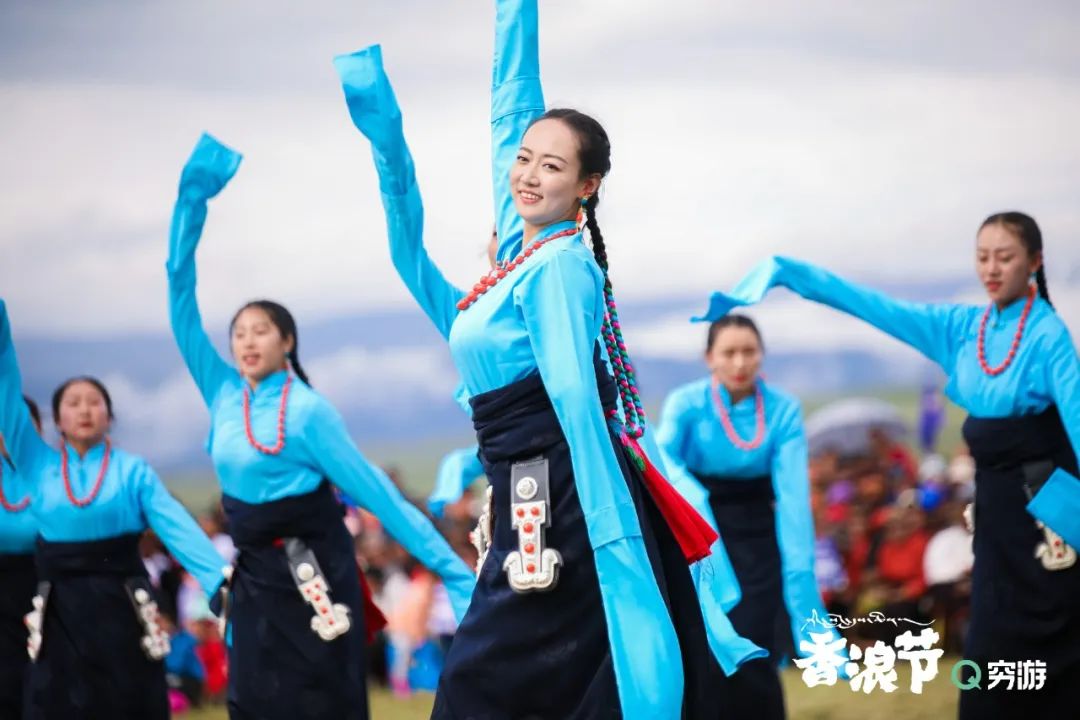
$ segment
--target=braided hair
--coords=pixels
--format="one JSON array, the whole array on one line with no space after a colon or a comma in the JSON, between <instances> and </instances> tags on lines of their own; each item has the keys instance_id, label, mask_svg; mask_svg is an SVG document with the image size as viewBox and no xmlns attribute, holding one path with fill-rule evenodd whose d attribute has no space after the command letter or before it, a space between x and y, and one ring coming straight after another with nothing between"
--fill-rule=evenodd
<instances>
[{"instance_id":1,"label":"braided hair","mask_svg":"<svg viewBox=\"0 0 1080 720\"><path fill-rule=\"evenodd\" d=\"M1004 227L1016 235L1031 257L1043 252L1043 244L1041 231L1034 218L1024 213L1016 211L1008 211L993 214L984 220L979 229L996 224ZM1049 297L1045 272L1045 256L1035 274L1038 293L1047 304L1053 307Z\"/></svg>"},{"instance_id":2,"label":"braided hair","mask_svg":"<svg viewBox=\"0 0 1080 720\"><path fill-rule=\"evenodd\" d=\"M230 323L229 330L231 334L239 316L245 310L251 308L258 308L267 313L271 322L279 331L283 339L293 337L293 346L286 356L293 371L300 380L310 387L310 383L300 363L298 355L298 346L299 342L297 326L294 317L283 305L266 299L250 301L240 308L233 317Z\"/></svg>"},{"instance_id":3,"label":"braided hair","mask_svg":"<svg viewBox=\"0 0 1080 720\"><path fill-rule=\"evenodd\" d=\"M621 330L610 274L605 242L597 220L596 211L599 201L599 193L592 193L585 201L582 209L595 258L604 275L603 291L605 310L602 333L622 403L625 432L632 438L638 438L643 434L646 417L638 389L634 369ZM610 142L606 132L599 122L590 116L573 109L557 108L546 111L538 120L553 119L562 121L573 131L578 142L578 150L582 178L594 175L605 177L611 169Z\"/></svg>"}]
</instances>

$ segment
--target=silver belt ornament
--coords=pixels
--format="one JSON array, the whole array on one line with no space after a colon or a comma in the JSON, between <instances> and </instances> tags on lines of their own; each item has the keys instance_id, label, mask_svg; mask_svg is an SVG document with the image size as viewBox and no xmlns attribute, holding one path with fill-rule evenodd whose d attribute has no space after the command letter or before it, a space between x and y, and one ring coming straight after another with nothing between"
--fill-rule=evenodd
<instances>
[{"instance_id":1,"label":"silver belt ornament","mask_svg":"<svg viewBox=\"0 0 1080 720\"><path fill-rule=\"evenodd\" d=\"M492 486L487 486L484 505L476 527L469 535L469 539L477 551L478 555L475 572L479 574L488 554L492 540L492 514L493 492Z\"/></svg>"},{"instance_id":2,"label":"silver belt ornament","mask_svg":"<svg viewBox=\"0 0 1080 720\"><path fill-rule=\"evenodd\" d=\"M351 627L349 608L345 604L333 602L329 594L330 589L313 552L298 538L286 538L283 543L292 576L298 591L306 602L312 606L314 613L310 622L312 630L324 641L329 642L346 633Z\"/></svg>"},{"instance_id":3,"label":"silver belt ornament","mask_svg":"<svg viewBox=\"0 0 1080 720\"><path fill-rule=\"evenodd\" d=\"M171 647L170 639L168 634L161 625L159 608L149 589L149 583L145 580L138 577L125 581L125 588L135 610L136 616L143 630L143 636L140 643L144 653L149 659L156 661L162 660L169 654Z\"/></svg>"},{"instance_id":4,"label":"silver belt ornament","mask_svg":"<svg viewBox=\"0 0 1080 720\"><path fill-rule=\"evenodd\" d=\"M553 523L550 506L549 473L548 460L541 458L512 464L510 481L512 500L510 508L512 525L518 536L518 550L509 552L503 564L511 589L520 593L551 590L557 584L559 567L563 561L558 550L544 547L545 529Z\"/></svg>"},{"instance_id":5,"label":"silver belt ornament","mask_svg":"<svg viewBox=\"0 0 1080 720\"><path fill-rule=\"evenodd\" d=\"M28 631L27 652L31 661L36 661L41 648L43 627L45 612L51 588L50 582L43 581L38 584L37 593L32 599L32 610L24 616L24 623Z\"/></svg>"},{"instance_id":6,"label":"silver belt ornament","mask_svg":"<svg viewBox=\"0 0 1080 720\"><path fill-rule=\"evenodd\" d=\"M1044 533L1044 541L1037 545L1034 552L1034 557L1040 560L1044 568L1051 571L1065 570L1074 566L1078 560L1076 550L1065 543L1064 539L1041 521L1036 519L1036 527ZM1029 503L1056 469L1054 463L1048 460L1025 463L1021 468L1024 481L1023 487Z\"/></svg>"}]
</instances>

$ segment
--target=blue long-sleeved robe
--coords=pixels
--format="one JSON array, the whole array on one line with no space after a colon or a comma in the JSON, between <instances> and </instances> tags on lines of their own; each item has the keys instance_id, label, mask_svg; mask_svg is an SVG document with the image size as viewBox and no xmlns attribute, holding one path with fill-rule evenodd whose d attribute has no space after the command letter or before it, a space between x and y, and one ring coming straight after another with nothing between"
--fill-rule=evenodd
<instances>
[{"instance_id":1,"label":"blue long-sleeved robe","mask_svg":"<svg viewBox=\"0 0 1080 720\"><path fill-rule=\"evenodd\" d=\"M367 461L352 441L340 415L329 402L299 379L293 379L287 404L284 447L278 455L262 454L249 443L244 430L243 395L248 384L238 371L217 354L203 328L195 296L195 253L207 213L207 201L224 187L238 168L241 156L207 135L202 136L184 169L171 228L168 270L171 326L181 353L212 416L208 447L224 493L247 503L260 503L312 492L327 478L378 518L389 533L412 555L443 578L459 620L465 613L476 578L420 510L408 502L382 471ZM281 370L260 381L251 391L251 423L254 437L272 445L277 437L277 425L282 389L289 372Z\"/></svg>"},{"instance_id":2,"label":"blue long-sleeved robe","mask_svg":"<svg viewBox=\"0 0 1080 720\"><path fill-rule=\"evenodd\" d=\"M33 554L38 530L37 523L28 504L22 504L30 499L32 488L29 478L19 472L13 463L0 457L0 486L5 501L14 508L22 508L15 510L9 510L0 506L0 554Z\"/></svg>"},{"instance_id":3,"label":"blue long-sleeved robe","mask_svg":"<svg viewBox=\"0 0 1080 720\"><path fill-rule=\"evenodd\" d=\"M67 454L69 475L73 494L79 499L87 497L95 484L104 459L105 442L92 446L82 458L66 443L60 452L48 446L37 433L22 396L21 377L4 302L0 299L0 428L14 462L25 477L32 478L30 510L43 540L57 542L92 541L145 530L149 525L167 548L198 581L207 595L212 595L223 581L222 571L226 563L188 512L169 492L151 467L144 459L114 447L98 494L91 503L83 507L72 504L68 498L61 472L62 452Z\"/></svg>"},{"instance_id":4,"label":"blue long-sleeved robe","mask_svg":"<svg viewBox=\"0 0 1080 720\"><path fill-rule=\"evenodd\" d=\"M708 492L694 476L701 475L738 479L771 476L776 500L776 531L781 560L783 597L790 618L794 647L800 651L800 641L812 642L809 633L823 630L810 620L826 616L814 575L814 533L810 502L807 443L799 404L796 399L761 381L766 423L765 435L760 445L752 450L741 450L727 438L716 409L711 377L675 388L666 399L657 431L657 439L676 487L715 528L716 522L708 501ZM746 441L756 436L756 398L752 395L732 406L729 392L721 386L718 391L737 434ZM723 596L733 598L732 606L741 600L737 584Z\"/></svg>"},{"instance_id":5,"label":"blue long-sleeved robe","mask_svg":"<svg viewBox=\"0 0 1080 720\"><path fill-rule=\"evenodd\" d=\"M578 234L553 240L463 313L455 305L466 294L447 281L423 249L423 212L412 159L402 133L400 111L382 65L378 46L335 59L353 122L372 143L387 220L392 260L408 289L450 345L452 356L469 394L486 393L539 372L568 442L577 487L596 564L621 703L626 717L675 717L681 704L682 675L677 641L644 548L633 502L622 479L599 400L591 355L603 320L602 272ZM526 126L544 109L539 84L535 1L498 3L493 99L493 136L499 258L513 257L521 246L521 222L514 211L507 176ZM710 608L721 617L706 613L707 622L727 629L721 662L732 670L740 661L763 652L734 634L717 598L709 596ZM545 227L536 238L551 236L574 225L568 222Z\"/></svg>"},{"instance_id":6,"label":"blue long-sleeved robe","mask_svg":"<svg viewBox=\"0 0 1080 720\"><path fill-rule=\"evenodd\" d=\"M851 282L814 265L789 258L775 256L759 264L739 282L731 293L713 293L707 313L697 320L716 320L734 307L759 302L772 287L783 286L800 295L859 318L912 347L940 366L948 376L945 394L974 417L986 419L1016 417L1038 413L1055 404L1074 452L1080 456L1080 362L1068 330L1051 306L1039 297L1035 299L1017 354L1007 369L996 377L985 374L978 361L977 340L984 307L955 304L930 304L901 301ZM1075 547L1080 547L1080 481L1059 468L1029 503L1028 510ZM1013 341L1026 299L1022 298L1004 308L992 307L986 330L985 345L987 362L993 367L1003 362Z\"/></svg>"}]
</instances>

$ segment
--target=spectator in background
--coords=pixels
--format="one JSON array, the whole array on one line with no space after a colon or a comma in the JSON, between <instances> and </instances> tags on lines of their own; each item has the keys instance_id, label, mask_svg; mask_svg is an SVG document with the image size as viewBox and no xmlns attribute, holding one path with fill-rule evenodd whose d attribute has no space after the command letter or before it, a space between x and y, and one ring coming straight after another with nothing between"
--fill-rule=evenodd
<instances>
[{"instance_id":1,"label":"spectator in background","mask_svg":"<svg viewBox=\"0 0 1080 720\"><path fill-rule=\"evenodd\" d=\"M965 527L963 516L964 502L953 497L946 500L938 510L945 525L933 535L927 545L923 563L924 575L931 601L930 612L942 626L941 635L945 652L961 652L963 643L963 620L970 597L970 577L974 559L972 548L972 537Z\"/></svg>"},{"instance_id":2,"label":"spectator in background","mask_svg":"<svg viewBox=\"0 0 1080 720\"><path fill-rule=\"evenodd\" d=\"M170 650L164 661L171 706L175 713L180 708L201 706L203 699L203 688L205 677L205 671L196 651L197 640L193 635L177 625L173 616L163 612L159 615L162 628L170 635ZM175 696L182 695L183 701Z\"/></svg>"}]
</instances>

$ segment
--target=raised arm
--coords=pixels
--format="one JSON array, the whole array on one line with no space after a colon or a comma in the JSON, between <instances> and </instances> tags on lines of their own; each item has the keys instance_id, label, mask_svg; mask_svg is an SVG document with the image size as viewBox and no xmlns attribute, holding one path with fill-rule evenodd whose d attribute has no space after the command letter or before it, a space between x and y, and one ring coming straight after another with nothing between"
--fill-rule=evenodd
<instances>
[{"instance_id":1,"label":"raised arm","mask_svg":"<svg viewBox=\"0 0 1080 720\"><path fill-rule=\"evenodd\" d=\"M234 175L241 161L241 155L225 146L208 134L203 134L183 169L170 230L169 256L166 265L169 289L170 322L175 339L185 362L207 406L211 406L217 393L225 382L237 376L237 371L221 358L211 343L203 327L196 296L196 276L195 255L207 214L207 201L219 193Z\"/></svg>"},{"instance_id":2,"label":"raised arm","mask_svg":"<svg viewBox=\"0 0 1080 720\"><path fill-rule=\"evenodd\" d=\"M777 421L777 444L772 461L772 482L776 499L775 511L777 540L781 558L782 588L796 650L802 656L801 641L811 642L810 632L820 630L817 626L807 624L812 617L827 618L814 573L815 536L810 503L810 488L808 470L808 447L800 410L796 402L786 405ZM833 630L833 640L840 638Z\"/></svg>"},{"instance_id":3,"label":"raised arm","mask_svg":"<svg viewBox=\"0 0 1080 720\"><path fill-rule=\"evenodd\" d=\"M458 449L445 456L438 469L434 491L427 498L428 507L435 517L441 517L445 506L460 499L469 485L484 473L484 469L479 459L477 445L468 448Z\"/></svg>"},{"instance_id":4,"label":"raised arm","mask_svg":"<svg viewBox=\"0 0 1080 720\"><path fill-rule=\"evenodd\" d=\"M0 431L12 460L24 477L36 477L41 463L53 452L37 433L22 394L22 382L15 349L12 341L10 325L5 302L0 298Z\"/></svg>"},{"instance_id":5,"label":"raised arm","mask_svg":"<svg viewBox=\"0 0 1080 720\"><path fill-rule=\"evenodd\" d=\"M442 578L446 586L458 620L462 619L469 604L475 583L475 575L457 555L427 517L404 497L384 472L370 463L353 443L339 414L327 402L320 402L303 425L306 448L310 449L311 460L333 482L364 508L376 515L383 526L411 555Z\"/></svg>"},{"instance_id":6,"label":"raised arm","mask_svg":"<svg viewBox=\"0 0 1080 720\"><path fill-rule=\"evenodd\" d=\"M147 522L171 553L198 582L208 597L212 597L224 580L223 569L228 563L217 551L211 541L185 508L169 492L158 476L149 466L144 464L142 472L137 480L140 505Z\"/></svg>"},{"instance_id":7,"label":"raised arm","mask_svg":"<svg viewBox=\"0 0 1080 720\"><path fill-rule=\"evenodd\" d=\"M558 251L514 288L514 300L524 320L542 380L567 441L576 485L596 563L621 704L628 718L678 717L682 698L682 667L676 637L648 559L634 505L622 475L599 398L593 362L593 349L602 318L600 270L572 252Z\"/></svg>"},{"instance_id":8,"label":"raised arm","mask_svg":"<svg viewBox=\"0 0 1080 720\"><path fill-rule=\"evenodd\" d=\"M492 149L492 179L497 232L500 240L498 257L501 261L515 256L520 248L522 222L515 208L509 184L509 171L517 155L525 129L545 111L539 68L538 19L537 0L496 0L496 24L491 101Z\"/></svg>"},{"instance_id":9,"label":"raised arm","mask_svg":"<svg viewBox=\"0 0 1080 720\"><path fill-rule=\"evenodd\" d=\"M807 299L818 302L858 318L912 347L949 371L957 349L964 309L953 305L915 303L897 300L885 294L848 281L820 267L786 257L773 257L760 263L743 278L730 293L713 292L708 311L694 321L715 321L735 307L760 302L772 287L783 286Z\"/></svg>"},{"instance_id":10,"label":"raised arm","mask_svg":"<svg viewBox=\"0 0 1080 720\"><path fill-rule=\"evenodd\" d=\"M1057 337L1050 349L1046 364L1046 378L1053 399L1056 405L1075 457L1080 458L1080 362L1069 334L1065 332ZM1062 536L1071 547L1080 552L1080 480L1062 468L1057 468L1043 486L1038 489L1028 506L1028 510L1052 530Z\"/></svg>"},{"instance_id":11,"label":"raised arm","mask_svg":"<svg viewBox=\"0 0 1080 720\"><path fill-rule=\"evenodd\" d=\"M465 294L448 282L430 258L423 245L423 209L412 158L403 134L401 113L389 80L383 68L380 46L374 45L351 54L336 56L334 63L342 84L352 122L371 143L385 212L392 261L403 282L442 335L447 338L457 311L456 304Z\"/></svg>"}]
</instances>

